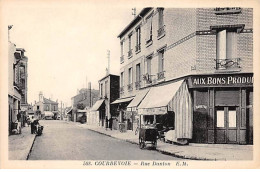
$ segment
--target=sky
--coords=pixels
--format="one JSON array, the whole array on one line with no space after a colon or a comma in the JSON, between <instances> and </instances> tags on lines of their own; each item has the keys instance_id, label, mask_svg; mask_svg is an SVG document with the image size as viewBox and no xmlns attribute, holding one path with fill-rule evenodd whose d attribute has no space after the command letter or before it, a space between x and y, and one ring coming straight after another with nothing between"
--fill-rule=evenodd
<instances>
[{"instance_id":1,"label":"sky","mask_svg":"<svg viewBox=\"0 0 260 172\"><path fill-rule=\"evenodd\" d=\"M45 97L64 102L66 106L71 106L71 97L75 96L78 89L85 87L87 82L91 82L93 88L98 90L98 80L106 75L106 69L108 65L107 50L110 50L110 73L119 75L120 55L120 41L117 37L122 30L133 20L132 8L100 3L89 3L89 1L77 1L81 3L32 3L17 3L8 5L5 12L7 21L9 25L14 25L10 32L10 40L19 48L24 48L26 51L25 55L28 57L28 103L33 103L38 100L38 95L41 90Z\"/></svg>"}]
</instances>

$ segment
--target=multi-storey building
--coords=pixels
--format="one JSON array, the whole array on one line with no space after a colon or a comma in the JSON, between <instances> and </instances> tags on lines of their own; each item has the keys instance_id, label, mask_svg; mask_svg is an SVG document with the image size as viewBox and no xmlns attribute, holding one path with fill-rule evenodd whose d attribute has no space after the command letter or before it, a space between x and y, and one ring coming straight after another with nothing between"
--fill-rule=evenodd
<instances>
[{"instance_id":1,"label":"multi-storey building","mask_svg":"<svg viewBox=\"0 0 260 172\"><path fill-rule=\"evenodd\" d=\"M21 114L23 117L23 121L22 119L23 126L24 126L26 119L27 114L28 116L28 107L27 98L27 94L28 88L27 90L28 74L27 70L28 66L28 58L24 55L25 51L23 48L16 48L16 52L14 54L16 58L17 59L21 59L19 62L19 70L17 70L17 81L19 84L21 91L20 90L21 96Z\"/></svg>"},{"instance_id":2,"label":"multi-storey building","mask_svg":"<svg viewBox=\"0 0 260 172\"><path fill-rule=\"evenodd\" d=\"M88 114L92 117L89 118L89 122L94 121L91 119L97 119L96 116L98 116L98 120L99 126L100 126L104 127L105 125L106 120L109 120L112 124L109 126L115 128L113 129L117 129L118 117L117 105L110 104L114 101L118 98L119 98L119 76L111 74L106 75L106 76L99 80L99 95L100 99L95 103L91 109L92 112Z\"/></svg>"},{"instance_id":3,"label":"multi-storey building","mask_svg":"<svg viewBox=\"0 0 260 172\"><path fill-rule=\"evenodd\" d=\"M253 142L253 26L253 9L234 7L230 8L196 8L191 9L151 8L144 8L119 35L121 47L120 68L120 101L127 104L121 107L122 118L132 118L133 123L141 115L140 121L153 123L165 121L166 116L171 118L169 126L174 129L174 139L179 140L186 140L198 143L230 143L249 144ZM134 108L136 115L132 116L126 113Z\"/></svg>"},{"instance_id":4,"label":"multi-storey building","mask_svg":"<svg viewBox=\"0 0 260 172\"><path fill-rule=\"evenodd\" d=\"M9 41L8 65L8 101L9 107L8 105L9 113L9 134L11 134L12 127L12 123L18 121L19 128L23 126L25 122L27 109L27 63L28 59L24 54L25 50L21 48L16 48L16 45Z\"/></svg>"},{"instance_id":5,"label":"multi-storey building","mask_svg":"<svg viewBox=\"0 0 260 172\"><path fill-rule=\"evenodd\" d=\"M78 89L77 95L73 96L71 99L72 108L68 112L69 116L70 114L69 119L70 119L75 122L81 120L78 118L81 118L82 114L87 112L84 110L91 108L99 98L99 90L91 89L91 85L89 82L89 88L83 88L79 90ZM85 111L82 111L83 110Z\"/></svg>"}]
</instances>

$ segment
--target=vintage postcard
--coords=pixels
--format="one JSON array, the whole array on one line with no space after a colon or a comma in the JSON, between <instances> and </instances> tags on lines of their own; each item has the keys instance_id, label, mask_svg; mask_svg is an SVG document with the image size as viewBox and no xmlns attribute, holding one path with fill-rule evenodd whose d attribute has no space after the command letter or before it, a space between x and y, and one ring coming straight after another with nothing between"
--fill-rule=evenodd
<instances>
[{"instance_id":1,"label":"vintage postcard","mask_svg":"<svg viewBox=\"0 0 260 172\"><path fill-rule=\"evenodd\" d=\"M76 1L66 0L62 1L2 0L0 4L1 58L1 164L0 168L26 169L35 168L106 169L111 168L150 169L246 168L251 169L259 168L259 117L257 108L259 104L259 22L260 1L161 1L105 1L83 0Z\"/></svg>"}]
</instances>

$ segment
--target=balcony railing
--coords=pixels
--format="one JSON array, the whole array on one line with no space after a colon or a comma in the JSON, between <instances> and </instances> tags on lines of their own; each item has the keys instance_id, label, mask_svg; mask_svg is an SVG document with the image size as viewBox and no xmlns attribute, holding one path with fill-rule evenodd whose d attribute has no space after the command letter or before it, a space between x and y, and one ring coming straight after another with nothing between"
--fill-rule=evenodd
<instances>
[{"instance_id":1,"label":"balcony railing","mask_svg":"<svg viewBox=\"0 0 260 172\"><path fill-rule=\"evenodd\" d=\"M124 56L121 56L120 59L120 63L124 63Z\"/></svg>"},{"instance_id":2,"label":"balcony railing","mask_svg":"<svg viewBox=\"0 0 260 172\"><path fill-rule=\"evenodd\" d=\"M136 50L135 51L137 52L141 50L141 44L137 44L136 46Z\"/></svg>"},{"instance_id":3,"label":"balcony railing","mask_svg":"<svg viewBox=\"0 0 260 172\"><path fill-rule=\"evenodd\" d=\"M216 69L219 70L232 69L236 69L240 68L240 58L233 58L231 59L215 59L216 63Z\"/></svg>"},{"instance_id":4,"label":"balcony railing","mask_svg":"<svg viewBox=\"0 0 260 172\"><path fill-rule=\"evenodd\" d=\"M160 27L157 32L159 34L157 36L158 38L165 35L165 25L164 25Z\"/></svg>"},{"instance_id":5,"label":"balcony railing","mask_svg":"<svg viewBox=\"0 0 260 172\"><path fill-rule=\"evenodd\" d=\"M143 76L143 80L147 83L145 84L151 84L152 82L152 75L151 75L147 73L148 74L144 74Z\"/></svg>"},{"instance_id":6,"label":"balcony railing","mask_svg":"<svg viewBox=\"0 0 260 172\"><path fill-rule=\"evenodd\" d=\"M141 85L141 81L137 81L136 80L135 85L136 90L140 89Z\"/></svg>"},{"instance_id":7,"label":"balcony railing","mask_svg":"<svg viewBox=\"0 0 260 172\"><path fill-rule=\"evenodd\" d=\"M121 94L124 93L124 87L122 87L124 86L120 87L120 92Z\"/></svg>"},{"instance_id":8,"label":"balcony railing","mask_svg":"<svg viewBox=\"0 0 260 172\"><path fill-rule=\"evenodd\" d=\"M133 89L133 83L127 85L128 91L132 91Z\"/></svg>"},{"instance_id":9,"label":"balcony railing","mask_svg":"<svg viewBox=\"0 0 260 172\"><path fill-rule=\"evenodd\" d=\"M165 78L164 73L166 72L164 71L157 73L157 79L160 80Z\"/></svg>"},{"instance_id":10,"label":"balcony railing","mask_svg":"<svg viewBox=\"0 0 260 172\"><path fill-rule=\"evenodd\" d=\"M132 50L131 48L128 52L128 58L131 58L133 54L132 51Z\"/></svg>"}]
</instances>

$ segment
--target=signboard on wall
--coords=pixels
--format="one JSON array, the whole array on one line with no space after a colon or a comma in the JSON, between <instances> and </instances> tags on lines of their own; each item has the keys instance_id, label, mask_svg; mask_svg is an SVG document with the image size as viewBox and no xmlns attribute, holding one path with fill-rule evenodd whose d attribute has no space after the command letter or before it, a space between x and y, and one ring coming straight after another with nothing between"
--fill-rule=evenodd
<instances>
[{"instance_id":1,"label":"signboard on wall","mask_svg":"<svg viewBox=\"0 0 260 172\"><path fill-rule=\"evenodd\" d=\"M237 74L229 75L220 74L216 75L212 75L204 76L206 75L195 76L191 76L188 80L189 86L190 88L203 87L244 87L253 86L253 82L254 78L253 79L253 74Z\"/></svg>"},{"instance_id":2,"label":"signboard on wall","mask_svg":"<svg viewBox=\"0 0 260 172\"><path fill-rule=\"evenodd\" d=\"M157 107L153 108L150 108L138 109L138 114L141 115L163 115L167 113L167 107Z\"/></svg>"}]
</instances>

